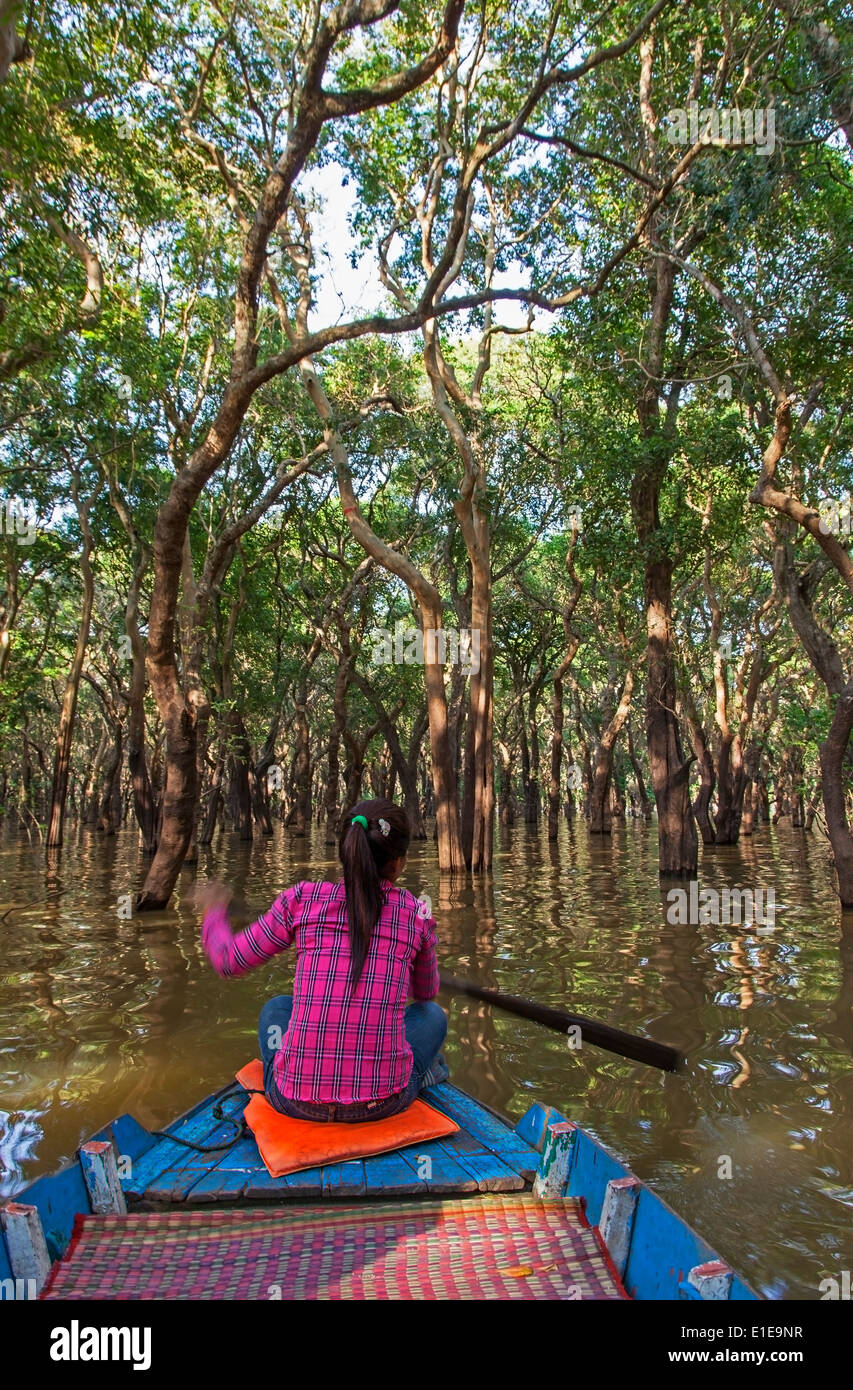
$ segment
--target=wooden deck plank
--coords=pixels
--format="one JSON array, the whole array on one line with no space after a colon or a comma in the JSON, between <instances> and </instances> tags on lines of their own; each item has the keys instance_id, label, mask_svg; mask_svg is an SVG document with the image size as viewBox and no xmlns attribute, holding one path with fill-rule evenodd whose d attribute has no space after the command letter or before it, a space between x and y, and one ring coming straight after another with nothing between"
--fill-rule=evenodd
<instances>
[{"instance_id":1,"label":"wooden deck plank","mask_svg":"<svg viewBox=\"0 0 853 1390\"><path fill-rule=\"evenodd\" d=\"M264 1167L250 1175L243 1193L243 1198L248 1201L281 1201L317 1199L323 1197L323 1169L316 1167L274 1179Z\"/></svg>"},{"instance_id":2,"label":"wooden deck plank","mask_svg":"<svg viewBox=\"0 0 853 1390\"><path fill-rule=\"evenodd\" d=\"M509 1167L529 1181L538 1166L538 1155L532 1147L470 1097L445 1083L444 1083L429 1093L436 1098L434 1103L461 1126L460 1135L466 1135L469 1139L457 1139L460 1153L472 1153L476 1151L469 1146L471 1141L482 1150L495 1154Z\"/></svg>"},{"instance_id":3,"label":"wooden deck plank","mask_svg":"<svg viewBox=\"0 0 853 1390\"><path fill-rule=\"evenodd\" d=\"M201 1153L179 1146L179 1154L171 1165L156 1176L146 1187L144 1193L146 1200L169 1202L182 1202L194 1185L211 1172L215 1170L228 1151L223 1150L213 1153ZM234 1126L220 1121L205 1138L193 1141L206 1145L224 1143L234 1139Z\"/></svg>"},{"instance_id":4,"label":"wooden deck plank","mask_svg":"<svg viewBox=\"0 0 853 1390\"><path fill-rule=\"evenodd\" d=\"M465 1155L458 1158L459 1165L469 1173L476 1181L479 1192L507 1192L523 1190L527 1184L520 1174L493 1153L480 1155L476 1154Z\"/></svg>"},{"instance_id":5,"label":"wooden deck plank","mask_svg":"<svg viewBox=\"0 0 853 1390\"><path fill-rule=\"evenodd\" d=\"M266 1173L256 1142L253 1137L241 1139L232 1149L225 1152L218 1163L196 1181L186 1193L185 1200L189 1203L202 1203L236 1201L241 1197L250 1181L259 1171Z\"/></svg>"},{"instance_id":6,"label":"wooden deck plank","mask_svg":"<svg viewBox=\"0 0 853 1390\"><path fill-rule=\"evenodd\" d=\"M165 1138L159 1138L156 1143L132 1163L130 1176L122 1180L123 1191L129 1197L142 1197L147 1189L163 1173L185 1159L192 1151ZM221 1126L221 1122L214 1119L212 1113L214 1106L217 1102L215 1097L210 1097L199 1108L184 1119L168 1127L168 1131L192 1142L204 1144L213 1141L209 1138Z\"/></svg>"},{"instance_id":7,"label":"wooden deck plank","mask_svg":"<svg viewBox=\"0 0 853 1390\"><path fill-rule=\"evenodd\" d=\"M478 1191L478 1180L458 1162L456 1158L445 1153L436 1142L434 1152L432 1146L422 1152L431 1159L431 1173L427 1180L427 1186L430 1193L439 1194L466 1194Z\"/></svg>"},{"instance_id":8,"label":"wooden deck plank","mask_svg":"<svg viewBox=\"0 0 853 1390\"><path fill-rule=\"evenodd\" d=\"M426 1181L418 1176L419 1158L421 1154L421 1146L413 1147L403 1151L397 1150L390 1153L372 1156L364 1160L365 1195L372 1198L399 1195L425 1195L428 1190Z\"/></svg>"},{"instance_id":9,"label":"wooden deck plank","mask_svg":"<svg viewBox=\"0 0 853 1390\"><path fill-rule=\"evenodd\" d=\"M472 1136L465 1129L461 1129L455 1133L443 1137L441 1141L445 1146L448 1152L452 1152L462 1156L468 1154L477 1154L482 1155L492 1151L486 1147L483 1141Z\"/></svg>"},{"instance_id":10,"label":"wooden deck plank","mask_svg":"<svg viewBox=\"0 0 853 1390\"><path fill-rule=\"evenodd\" d=\"M365 1195L366 1188L364 1162L360 1160L351 1160L333 1164L324 1165L322 1169L322 1193L324 1197L360 1197Z\"/></svg>"}]
</instances>

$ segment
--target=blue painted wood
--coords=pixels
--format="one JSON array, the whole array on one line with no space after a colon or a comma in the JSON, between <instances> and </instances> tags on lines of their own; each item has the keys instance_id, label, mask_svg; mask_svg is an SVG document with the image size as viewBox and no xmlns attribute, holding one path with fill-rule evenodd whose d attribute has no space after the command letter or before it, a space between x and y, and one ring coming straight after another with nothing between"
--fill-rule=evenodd
<instances>
[{"instance_id":1,"label":"blue painted wood","mask_svg":"<svg viewBox=\"0 0 853 1390\"><path fill-rule=\"evenodd\" d=\"M678 1285L685 1280L692 1267L720 1257L695 1232L654 1193L642 1185L639 1194L630 1249L623 1282L630 1295L640 1301L660 1299L671 1301L679 1299ZM730 1292L730 1301L755 1301L756 1295L735 1275Z\"/></svg>"},{"instance_id":2,"label":"blue painted wood","mask_svg":"<svg viewBox=\"0 0 853 1390\"><path fill-rule=\"evenodd\" d=\"M297 1200L302 1201L321 1198L323 1194L322 1179L322 1168L316 1167L297 1173L278 1178L272 1178L267 1169L263 1167L249 1175L243 1193L243 1199L251 1201L284 1201Z\"/></svg>"},{"instance_id":3,"label":"blue painted wood","mask_svg":"<svg viewBox=\"0 0 853 1390\"><path fill-rule=\"evenodd\" d=\"M519 1173L505 1163L495 1153L481 1154L468 1154L457 1157L459 1164L477 1180L478 1191L519 1191L525 1189L526 1183Z\"/></svg>"},{"instance_id":4,"label":"blue painted wood","mask_svg":"<svg viewBox=\"0 0 853 1390\"><path fill-rule=\"evenodd\" d=\"M475 1138L492 1151L502 1150L528 1156L532 1146L523 1142L510 1128L472 1097L445 1082L427 1093L428 1104L433 1104Z\"/></svg>"},{"instance_id":5,"label":"blue painted wood","mask_svg":"<svg viewBox=\"0 0 853 1390\"><path fill-rule=\"evenodd\" d=\"M455 1121L487 1151L498 1155L506 1164L517 1172L523 1168L529 1172L535 1172L538 1162L538 1157L530 1145L517 1136L510 1128L481 1106L471 1097L446 1083L428 1092L427 1098Z\"/></svg>"},{"instance_id":6,"label":"blue painted wood","mask_svg":"<svg viewBox=\"0 0 853 1390\"><path fill-rule=\"evenodd\" d=\"M90 1209L87 1191L79 1163L75 1161L55 1174L43 1176L15 1194L14 1200L36 1206L40 1216L50 1257L54 1261L63 1253L71 1236L75 1217L79 1213L89 1213Z\"/></svg>"},{"instance_id":7,"label":"blue painted wood","mask_svg":"<svg viewBox=\"0 0 853 1390\"><path fill-rule=\"evenodd\" d=\"M428 1190L425 1179L419 1179L417 1154L422 1150L415 1146L405 1150L372 1156L363 1160L365 1195L371 1197L402 1195L425 1195Z\"/></svg>"},{"instance_id":8,"label":"blue painted wood","mask_svg":"<svg viewBox=\"0 0 853 1390\"><path fill-rule=\"evenodd\" d=\"M127 1196L142 1197L150 1186L156 1182L160 1175L175 1167L183 1168L191 1151L162 1137L133 1164L131 1174L121 1182ZM215 1142L211 1137L217 1129L223 1131L223 1126L213 1118L212 1111L219 1095L207 1098L186 1116L167 1127L167 1132L199 1144Z\"/></svg>"},{"instance_id":9,"label":"blue painted wood","mask_svg":"<svg viewBox=\"0 0 853 1390\"><path fill-rule=\"evenodd\" d=\"M118 1157L127 1157L133 1162L156 1144L157 1140L129 1114L122 1114L91 1137L95 1140L106 1140L114 1143Z\"/></svg>"},{"instance_id":10,"label":"blue painted wood","mask_svg":"<svg viewBox=\"0 0 853 1390\"><path fill-rule=\"evenodd\" d=\"M237 1201L243 1196L251 1176L251 1172L231 1170L223 1172L219 1169L214 1169L203 1176L186 1191L184 1198L186 1204L232 1203Z\"/></svg>"},{"instance_id":11,"label":"blue painted wood","mask_svg":"<svg viewBox=\"0 0 853 1390\"><path fill-rule=\"evenodd\" d=\"M514 1132L520 1140L538 1152L542 1152L548 1125L554 1123L564 1122L566 1117L552 1107L535 1102L529 1109L515 1127Z\"/></svg>"},{"instance_id":12,"label":"blue painted wood","mask_svg":"<svg viewBox=\"0 0 853 1390\"><path fill-rule=\"evenodd\" d=\"M457 1134L360 1161L347 1161L273 1180L263 1165L253 1138L245 1139L218 1154L201 1155L148 1133L130 1116L121 1116L93 1137L113 1139L119 1154L132 1159L133 1173L122 1185L129 1197L137 1193L167 1201L213 1202L310 1200L322 1197L398 1196L522 1189L521 1172L533 1173L547 1125L564 1119L558 1111L538 1104L531 1107L514 1131L458 1088L445 1083L426 1093L424 1098L463 1127ZM641 1187L625 1278L626 1287L639 1299L678 1299L690 1267L718 1258L713 1250L653 1193ZM88 1201L80 1167L76 1162L60 1172L37 1180L15 1196L38 1206L52 1258L64 1252L76 1213L88 1211ZM630 1171L591 1136L578 1130L568 1194L584 1198L589 1223L598 1223L607 1182ZM172 1123L168 1131L206 1145L231 1136L234 1129L215 1120L211 1111L223 1093L218 1091ZM731 1300L755 1300L755 1294L735 1275L732 1285ZM0 1278L11 1278L5 1242L0 1237ZM429 1158L432 1170L425 1181L418 1176L419 1158ZM240 1114L241 1101L233 1095L225 1106L227 1114Z\"/></svg>"},{"instance_id":13,"label":"blue painted wood","mask_svg":"<svg viewBox=\"0 0 853 1390\"><path fill-rule=\"evenodd\" d=\"M429 1193L440 1194L457 1193L461 1194L472 1193L478 1191L478 1181L466 1169L462 1167L455 1157L443 1152L439 1149L432 1157L432 1175L426 1180Z\"/></svg>"},{"instance_id":14,"label":"blue painted wood","mask_svg":"<svg viewBox=\"0 0 853 1390\"><path fill-rule=\"evenodd\" d=\"M9 1260L4 1233L0 1232L0 1296L4 1301L7 1293L3 1287L3 1281L13 1278L11 1267Z\"/></svg>"},{"instance_id":15,"label":"blue painted wood","mask_svg":"<svg viewBox=\"0 0 853 1390\"><path fill-rule=\"evenodd\" d=\"M482 1140L473 1137L466 1131L462 1129L454 1133L444 1136L441 1141L445 1145L447 1152L451 1152L460 1156L467 1154L474 1154L483 1155L491 1152Z\"/></svg>"},{"instance_id":16,"label":"blue painted wood","mask_svg":"<svg viewBox=\"0 0 853 1390\"><path fill-rule=\"evenodd\" d=\"M586 1219L592 1224L598 1226L608 1181L629 1176L630 1170L620 1162L602 1145L581 1129L576 1129L573 1158L566 1195L584 1198Z\"/></svg>"},{"instance_id":17,"label":"blue painted wood","mask_svg":"<svg viewBox=\"0 0 853 1390\"><path fill-rule=\"evenodd\" d=\"M472 1098L448 1083L442 1084L424 1093L424 1100L453 1119L474 1138L482 1141L492 1140L498 1143L512 1135L512 1131L482 1107Z\"/></svg>"},{"instance_id":18,"label":"blue painted wood","mask_svg":"<svg viewBox=\"0 0 853 1390\"><path fill-rule=\"evenodd\" d=\"M267 1173L253 1136L241 1140L230 1149L193 1184L185 1194L186 1203L234 1202L240 1197L254 1176L260 1172Z\"/></svg>"},{"instance_id":19,"label":"blue painted wood","mask_svg":"<svg viewBox=\"0 0 853 1390\"><path fill-rule=\"evenodd\" d=\"M322 1169L322 1192L324 1197L360 1197L364 1195L366 1188L364 1165L362 1160L348 1160L336 1164L324 1165Z\"/></svg>"},{"instance_id":20,"label":"blue painted wood","mask_svg":"<svg viewBox=\"0 0 853 1390\"><path fill-rule=\"evenodd\" d=\"M420 1143L406 1149L403 1155L407 1163L417 1172L420 1159L429 1160L429 1175L426 1179L426 1190L430 1193L469 1193L477 1191L477 1180L459 1163L457 1150L449 1151L447 1145L451 1139L455 1140L458 1136L448 1136L443 1140L432 1140ZM472 1150L480 1154L485 1152L471 1141Z\"/></svg>"},{"instance_id":21,"label":"blue painted wood","mask_svg":"<svg viewBox=\"0 0 853 1390\"><path fill-rule=\"evenodd\" d=\"M317 1166L297 1173L287 1175L281 1179L271 1179L267 1173L267 1178L271 1184L278 1182L283 1183L290 1196L302 1200L312 1197L321 1197L323 1190L323 1169Z\"/></svg>"},{"instance_id":22,"label":"blue painted wood","mask_svg":"<svg viewBox=\"0 0 853 1390\"><path fill-rule=\"evenodd\" d=\"M630 1250L624 1276L624 1284L631 1296L643 1300L678 1298L678 1284L684 1280L691 1268L712 1258L713 1253L703 1241L661 1203L649 1189L642 1187L638 1198Z\"/></svg>"},{"instance_id":23,"label":"blue painted wood","mask_svg":"<svg viewBox=\"0 0 853 1390\"><path fill-rule=\"evenodd\" d=\"M169 1145L178 1148L178 1153L170 1166L158 1174L146 1185L144 1194L147 1200L166 1202L182 1201L193 1186L220 1163L228 1150L223 1150L213 1153L200 1153L182 1146ZM234 1125L224 1122L216 1123L213 1129L209 1129L209 1119L205 1116L200 1116L194 1126L190 1126L184 1136L191 1141L207 1147L218 1144L233 1142L235 1135ZM201 1137L196 1138L196 1130Z\"/></svg>"},{"instance_id":24,"label":"blue painted wood","mask_svg":"<svg viewBox=\"0 0 853 1390\"><path fill-rule=\"evenodd\" d=\"M37 1178L15 1194L15 1200L36 1206L41 1219L49 1254L53 1261L64 1253L71 1236L76 1215L90 1213L88 1194L79 1164L76 1160L57 1172ZM115 1140L119 1153L133 1159L155 1144L156 1140L128 1114L119 1117L91 1137L97 1140ZM8 1277L8 1258L4 1237L0 1236L0 1278Z\"/></svg>"}]
</instances>

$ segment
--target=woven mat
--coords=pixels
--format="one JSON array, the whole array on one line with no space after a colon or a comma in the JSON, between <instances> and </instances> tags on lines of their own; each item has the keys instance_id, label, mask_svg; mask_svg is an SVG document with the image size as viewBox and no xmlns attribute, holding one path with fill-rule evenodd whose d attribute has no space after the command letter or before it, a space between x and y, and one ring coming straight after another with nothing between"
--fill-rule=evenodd
<instances>
[{"instance_id":1,"label":"woven mat","mask_svg":"<svg viewBox=\"0 0 853 1390\"><path fill-rule=\"evenodd\" d=\"M573 1201L540 1202L528 1195L492 1195L467 1200L323 1206L268 1210L258 1208L77 1218L72 1243L40 1297L51 1299L256 1299L311 1300L618 1299L626 1296L600 1244Z\"/></svg>"}]
</instances>

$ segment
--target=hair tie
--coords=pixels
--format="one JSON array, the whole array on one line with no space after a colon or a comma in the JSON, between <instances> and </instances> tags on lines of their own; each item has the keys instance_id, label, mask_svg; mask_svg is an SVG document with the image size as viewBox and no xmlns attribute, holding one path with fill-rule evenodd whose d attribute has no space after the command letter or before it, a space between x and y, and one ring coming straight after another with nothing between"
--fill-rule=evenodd
<instances>
[{"instance_id":1,"label":"hair tie","mask_svg":"<svg viewBox=\"0 0 853 1390\"><path fill-rule=\"evenodd\" d=\"M368 820L362 815L356 815L352 817L351 824L360 823L364 828L366 832L368 829Z\"/></svg>"}]
</instances>

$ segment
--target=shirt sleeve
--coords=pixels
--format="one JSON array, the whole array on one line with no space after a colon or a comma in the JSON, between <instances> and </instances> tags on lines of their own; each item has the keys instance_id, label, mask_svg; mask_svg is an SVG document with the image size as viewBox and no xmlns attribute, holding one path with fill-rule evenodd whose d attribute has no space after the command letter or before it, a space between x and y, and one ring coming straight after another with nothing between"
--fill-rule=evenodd
<instances>
[{"instance_id":1,"label":"shirt sleeve","mask_svg":"<svg viewBox=\"0 0 853 1390\"><path fill-rule=\"evenodd\" d=\"M226 908L220 904L205 915L202 927L202 945L216 972L223 977L239 976L278 954L292 944L295 935L297 918L294 909L301 896L302 884L298 883L281 894L267 911L254 922L233 935Z\"/></svg>"},{"instance_id":2,"label":"shirt sleeve","mask_svg":"<svg viewBox=\"0 0 853 1390\"><path fill-rule=\"evenodd\" d=\"M411 977L411 995L416 1000L430 1000L439 992L440 981L438 972L436 926L434 919L430 918L425 921L420 945L412 966Z\"/></svg>"}]
</instances>

